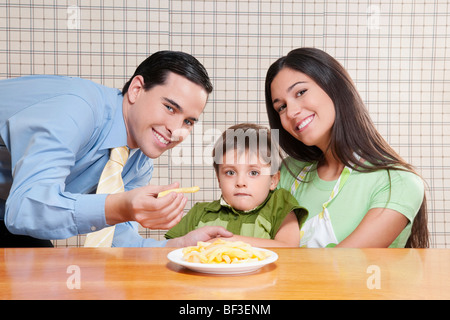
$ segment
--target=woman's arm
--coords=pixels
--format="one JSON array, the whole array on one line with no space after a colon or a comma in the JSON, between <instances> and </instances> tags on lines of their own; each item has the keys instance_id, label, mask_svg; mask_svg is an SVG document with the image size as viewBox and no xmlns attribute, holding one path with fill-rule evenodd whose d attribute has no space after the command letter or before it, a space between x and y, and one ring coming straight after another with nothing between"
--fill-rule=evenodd
<instances>
[{"instance_id":1,"label":"woman's arm","mask_svg":"<svg viewBox=\"0 0 450 320\"><path fill-rule=\"evenodd\" d=\"M379 208L374 208L369 210L356 229L346 238L335 247L359 248L370 247L387 248L397 237L401 233L408 223L408 219L404 215L397 211L391 209Z\"/></svg>"},{"instance_id":2,"label":"woman's arm","mask_svg":"<svg viewBox=\"0 0 450 320\"><path fill-rule=\"evenodd\" d=\"M267 239L252 237L236 235L230 238L226 238L227 241L243 241L253 246L260 247L299 247L300 235L298 221L294 213L292 212L287 215L279 229L274 239Z\"/></svg>"}]
</instances>

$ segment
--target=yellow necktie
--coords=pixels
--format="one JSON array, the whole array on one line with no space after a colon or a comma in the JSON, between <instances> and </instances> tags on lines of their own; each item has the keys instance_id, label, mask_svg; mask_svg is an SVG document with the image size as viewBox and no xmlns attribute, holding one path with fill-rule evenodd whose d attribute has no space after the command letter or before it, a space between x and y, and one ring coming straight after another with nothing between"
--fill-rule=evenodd
<instances>
[{"instance_id":1,"label":"yellow necktie","mask_svg":"<svg viewBox=\"0 0 450 320\"><path fill-rule=\"evenodd\" d=\"M112 148L110 154L110 158L104 168L98 183L97 194L109 194L123 192L124 190L124 186L121 174L122 174L123 168L129 156L129 149L125 145L124 147ZM111 227L105 228L99 231L88 234L84 246L87 247L111 247L115 229L115 225Z\"/></svg>"}]
</instances>

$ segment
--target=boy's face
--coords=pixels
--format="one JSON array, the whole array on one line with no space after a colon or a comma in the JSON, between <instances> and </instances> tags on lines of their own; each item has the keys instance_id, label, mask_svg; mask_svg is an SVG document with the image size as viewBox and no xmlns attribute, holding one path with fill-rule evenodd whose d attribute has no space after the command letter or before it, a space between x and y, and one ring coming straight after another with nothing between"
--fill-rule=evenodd
<instances>
[{"instance_id":1,"label":"boy's face","mask_svg":"<svg viewBox=\"0 0 450 320\"><path fill-rule=\"evenodd\" d=\"M217 173L219 185L221 189L224 200L235 209L245 211L253 209L262 203L266 198L270 190L274 190L278 184L279 178L279 172L271 176L271 164L262 163L256 153L251 153L246 151L239 155L235 150L228 150L223 157L223 164L219 164Z\"/></svg>"},{"instance_id":2,"label":"boy's face","mask_svg":"<svg viewBox=\"0 0 450 320\"><path fill-rule=\"evenodd\" d=\"M183 141L183 140L191 131L194 124L198 119L202 112L206 104L208 95L204 88L177 74L169 72L166 81L163 85L158 85L145 92L143 85L144 85L142 76L136 76L131 83L128 91L124 100L124 118L127 130L128 140L128 146L131 148L140 148L144 154L151 158L157 158L165 151L174 147Z\"/></svg>"}]
</instances>

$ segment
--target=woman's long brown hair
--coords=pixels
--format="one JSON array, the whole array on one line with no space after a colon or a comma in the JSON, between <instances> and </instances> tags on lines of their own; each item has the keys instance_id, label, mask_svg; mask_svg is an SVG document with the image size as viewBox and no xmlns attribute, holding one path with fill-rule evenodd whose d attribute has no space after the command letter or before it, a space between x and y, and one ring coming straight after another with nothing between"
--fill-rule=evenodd
<instances>
[{"instance_id":1,"label":"woman's long brown hair","mask_svg":"<svg viewBox=\"0 0 450 320\"><path fill-rule=\"evenodd\" d=\"M297 160L310 162L322 160L324 155L317 146L307 146L292 136L282 127L279 115L273 107L271 92L271 83L280 70L287 68L298 71L305 74L312 79L324 90L334 103L336 114L335 122L332 128L331 138L329 149L343 164L361 172L369 172L383 169L388 170L404 170L412 172L418 175L412 166L402 159L386 141L376 129L364 104L350 76L339 62L323 51L315 48L299 48L292 51L272 64L266 75L265 89L266 107L271 128L279 130L279 143L282 149L290 156ZM414 220L410 236L405 247L418 248L429 248L429 242L427 221L426 197L424 193L422 204Z\"/></svg>"}]
</instances>

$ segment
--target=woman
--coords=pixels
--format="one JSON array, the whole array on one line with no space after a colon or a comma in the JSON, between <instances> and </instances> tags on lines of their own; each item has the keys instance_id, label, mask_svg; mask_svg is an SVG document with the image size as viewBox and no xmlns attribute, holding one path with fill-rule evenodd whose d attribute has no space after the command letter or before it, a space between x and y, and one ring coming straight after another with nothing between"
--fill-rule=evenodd
<instances>
[{"instance_id":1,"label":"woman","mask_svg":"<svg viewBox=\"0 0 450 320\"><path fill-rule=\"evenodd\" d=\"M272 64L267 73L265 86L266 106L271 128L279 130L280 147L290 156L284 161L280 186L289 190L311 214L301 230L301 247L429 247L424 183L411 166L402 159L388 144L377 131L348 73L336 60L323 51L312 48L300 48L292 51Z\"/></svg>"}]
</instances>

